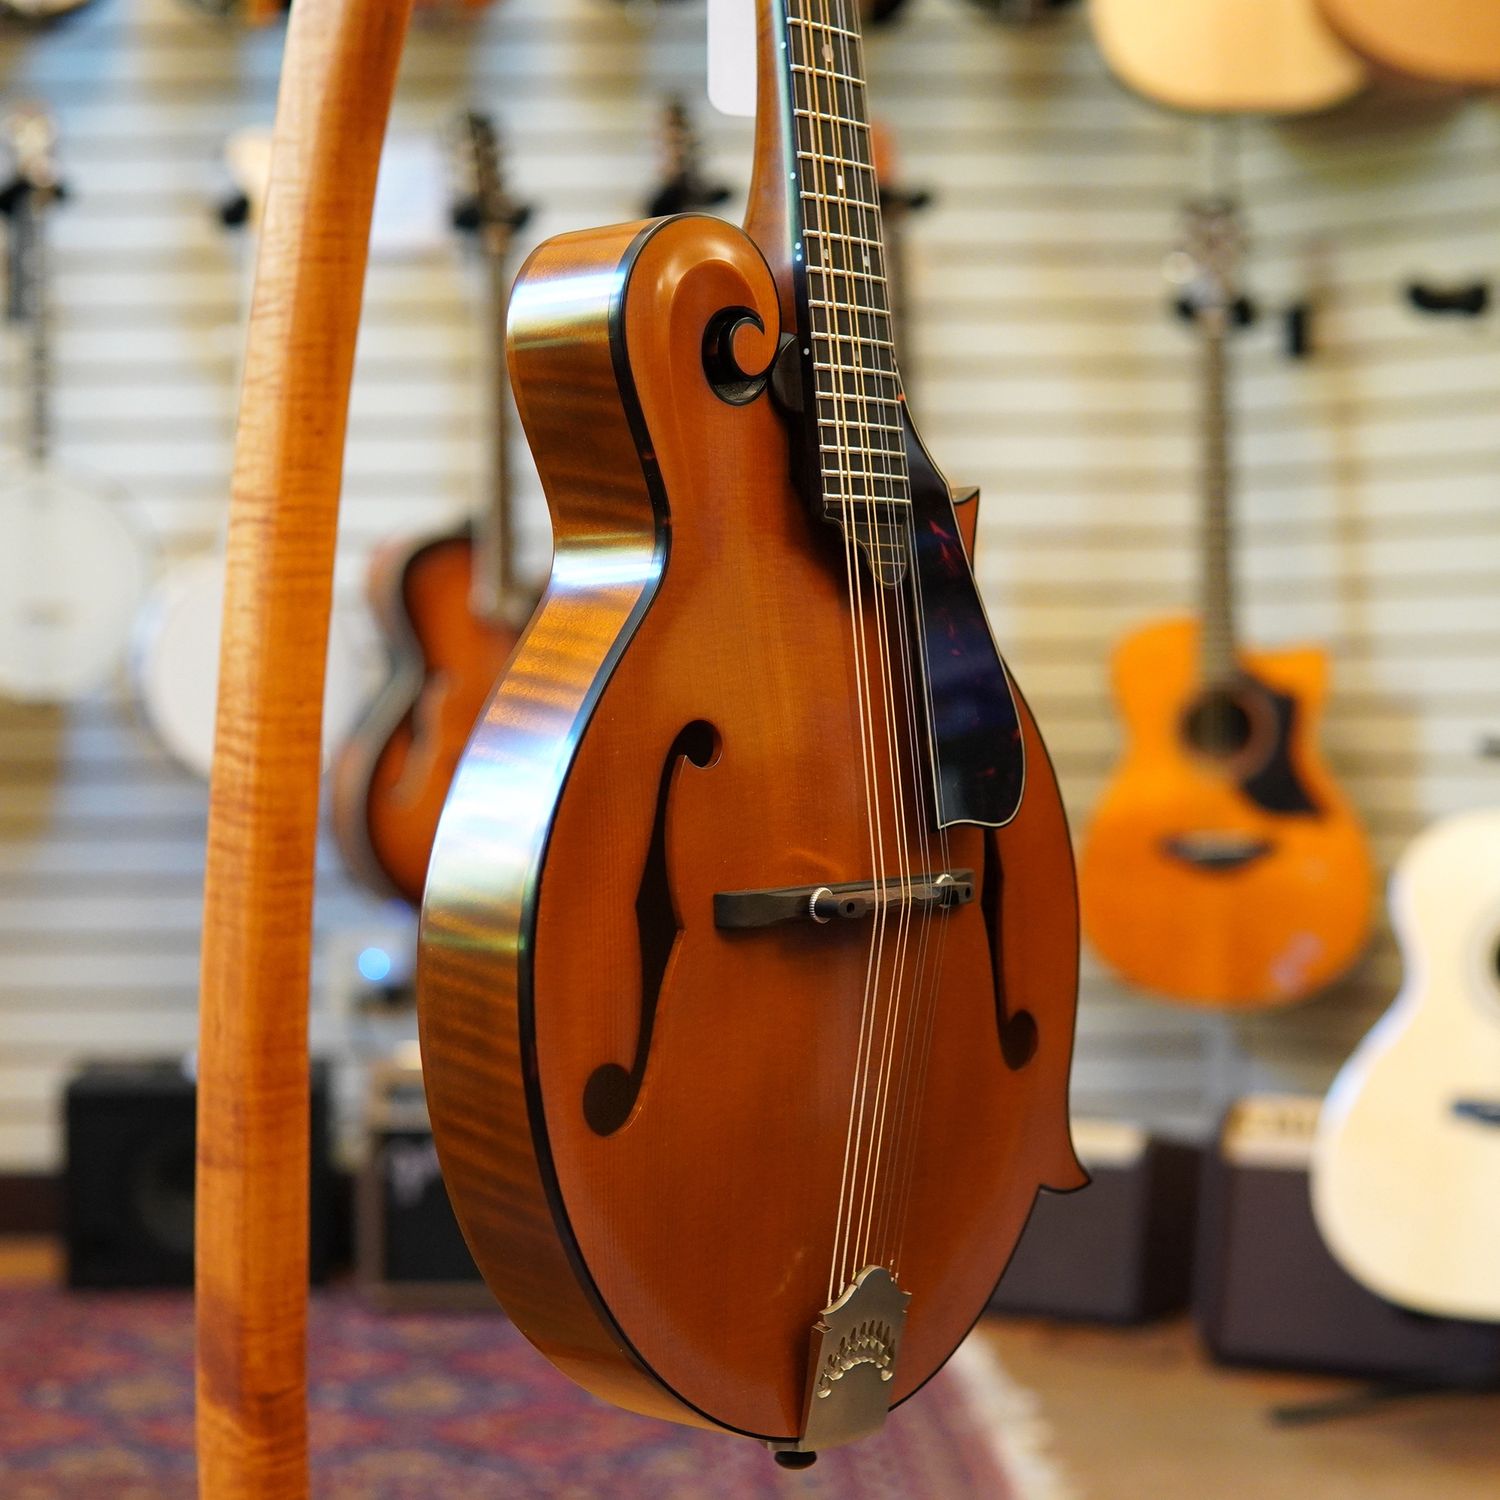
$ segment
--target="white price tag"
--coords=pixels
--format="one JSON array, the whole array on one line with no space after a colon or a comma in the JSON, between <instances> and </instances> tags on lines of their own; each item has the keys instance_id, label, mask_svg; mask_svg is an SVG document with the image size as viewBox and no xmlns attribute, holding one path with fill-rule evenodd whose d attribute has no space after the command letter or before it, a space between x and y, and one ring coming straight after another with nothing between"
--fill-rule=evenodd
<instances>
[{"instance_id":1,"label":"white price tag","mask_svg":"<svg viewBox=\"0 0 1500 1500\"><path fill-rule=\"evenodd\" d=\"M755 0L708 0L708 95L713 106L726 115L738 117L755 117L757 101L757 21Z\"/></svg>"}]
</instances>

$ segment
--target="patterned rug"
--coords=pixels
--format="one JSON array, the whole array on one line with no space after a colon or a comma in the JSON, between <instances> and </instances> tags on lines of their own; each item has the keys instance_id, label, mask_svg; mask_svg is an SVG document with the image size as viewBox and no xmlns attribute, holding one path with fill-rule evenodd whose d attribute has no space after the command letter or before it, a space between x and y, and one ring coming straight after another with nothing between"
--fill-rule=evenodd
<instances>
[{"instance_id":1,"label":"patterned rug","mask_svg":"<svg viewBox=\"0 0 1500 1500\"><path fill-rule=\"evenodd\" d=\"M558 1374L498 1315L381 1314L344 1292L315 1298L310 1332L313 1488L317 1500L633 1500L757 1500L761 1497L862 1500L1029 1500L1025 1463L1009 1460L996 1430L1005 1416L994 1400L1005 1384L984 1350L971 1342L953 1365L893 1416L884 1434L859 1446L830 1453L805 1474L785 1473L755 1444L637 1418L595 1401ZM184 1295L71 1295L49 1289L0 1290L0 1497L8 1500L189 1500L194 1493L192 1452L191 1303Z\"/></svg>"}]
</instances>

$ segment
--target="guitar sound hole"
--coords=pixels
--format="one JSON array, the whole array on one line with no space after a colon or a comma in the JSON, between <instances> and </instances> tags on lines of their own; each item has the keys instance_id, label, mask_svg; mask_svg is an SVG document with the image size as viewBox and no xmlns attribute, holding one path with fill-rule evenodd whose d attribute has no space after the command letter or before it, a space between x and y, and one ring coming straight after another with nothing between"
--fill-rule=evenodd
<instances>
[{"instance_id":1,"label":"guitar sound hole","mask_svg":"<svg viewBox=\"0 0 1500 1500\"><path fill-rule=\"evenodd\" d=\"M681 928L670 888L666 836L670 797L677 769L684 760L701 769L717 761L722 743L713 725L701 720L688 724L674 741L665 760L658 788L651 839L636 902L641 964L641 1012L638 1037L632 1067L609 1062L595 1069L584 1088L583 1108L589 1128L602 1137L612 1135L624 1125L635 1108L645 1076L661 987Z\"/></svg>"},{"instance_id":2,"label":"guitar sound hole","mask_svg":"<svg viewBox=\"0 0 1500 1500\"><path fill-rule=\"evenodd\" d=\"M1205 693L1190 707L1183 721L1183 733L1189 745L1199 754L1216 759L1230 759L1244 751L1250 743L1254 730L1251 712L1237 694L1228 689L1216 688Z\"/></svg>"}]
</instances>

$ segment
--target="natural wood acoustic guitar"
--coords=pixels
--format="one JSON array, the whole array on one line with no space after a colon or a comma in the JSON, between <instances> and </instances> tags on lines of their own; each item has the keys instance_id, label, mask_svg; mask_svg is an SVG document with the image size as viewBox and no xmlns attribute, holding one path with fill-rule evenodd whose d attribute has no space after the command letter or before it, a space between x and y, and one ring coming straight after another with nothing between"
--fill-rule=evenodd
<instances>
[{"instance_id":1,"label":"natural wood acoustic guitar","mask_svg":"<svg viewBox=\"0 0 1500 1500\"><path fill-rule=\"evenodd\" d=\"M1500 85L1500 7L1491 0L1316 0L1326 20L1348 45L1379 66L1421 79L1479 86Z\"/></svg>"},{"instance_id":2,"label":"natural wood acoustic guitar","mask_svg":"<svg viewBox=\"0 0 1500 1500\"><path fill-rule=\"evenodd\" d=\"M1327 658L1316 648L1265 652L1245 650L1238 643L1231 552L1232 473L1228 352L1237 303L1235 272L1240 233L1232 204L1207 199L1191 207L1188 242L1180 257L1203 358L1203 569L1201 617L1151 623L1125 639L1116 653L1113 675L1128 737L1125 757L1095 811L1084 845L1081 872L1085 932L1101 958L1133 984L1188 1003L1243 1008L1272 1006L1304 998L1346 970L1365 945L1372 910L1372 865L1362 825L1318 753L1318 728L1327 688Z\"/></svg>"},{"instance_id":3,"label":"natural wood acoustic guitar","mask_svg":"<svg viewBox=\"0 0 1500 1500\"><path fill-rule=\"evenodd\" d=\"M426 1085L444 1176L475 1259L519 1328L564 1371L622 1406L767 1442L788 1467L875 1429L942 1366L987 1303L1040 1187L1080 1184L1065 1116L1076 990L1076 914L1069 837L1046 750L993 642L971 570L974 500L955 505L907 415L892 334L856 0L759 0L760 117L747 229L696 214L567 235L541 246L522 270L510 309L510 361L521 414L552 508L557 550L545 598L460 766L435 845L424 909L418 983Z\"/></svg>"},{"instance_id":4,"label":"natural wood acoustic guitar","mask_svg":"<svg viewBox=\"0 0 1500 1500\"><path fill-rule=\"evenodd\" d=\"M366 589L389 650L391 669L384 686L335 758L331 823L349 871L373 890L419 904L438 821L462 750L536 603L536 592L516 580L510 463L511 401L501 344L513 238L530 212L510 195L504 183L495 128L487 117L470 111L462 126L472 192L461 214L479 234L485 268L488 366L484 419L490 445L487 500L473 520L450 531L387 543L375 553Z\"/></svg>"},{"instance_id":5,"label":"natural wood acoustic guitar","mask_svg":"<svg viewBox=\"0 0 1500 1500\"><path fill-rule=\"evenodd\" d=\"M1403 858L1392 881L1390 909L1405 961L1406 979L1392 1007L1342 1067L1321 1113L1311 1166L1312 1199L1318 1226L1333 1253L1353 1276L1390 1301L1435 1316L1500 1322L1500 1026L1500 812L1489 810L1455 816L1426 831Z\"/></svg>"},{"instance_id":6,"label":"natural wood acoustic guitar","mask_svg":"<svg viewBox=\"0 0 1500 1500\"><path fill-rule=\"evenodd\" d=\"M1091 0L1090 13L1096 38L1109 67L1127 87L1156 102L1185 111L1233 114L1298 114L1321 110L1343 102L1365 86L1369 73L1361 59L1338 39L1312 0Z\"/></svg>"}]
</instances>

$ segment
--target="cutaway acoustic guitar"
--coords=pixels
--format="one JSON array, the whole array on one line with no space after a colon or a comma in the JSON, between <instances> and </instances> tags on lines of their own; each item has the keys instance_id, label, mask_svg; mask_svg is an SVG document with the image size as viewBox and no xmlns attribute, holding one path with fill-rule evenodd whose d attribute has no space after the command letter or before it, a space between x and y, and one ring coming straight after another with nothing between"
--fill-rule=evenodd
<instances>
[{"instance_id":1,"label":"cutaway acoustic guitar","mask_svg":"<svg viewBox=\"0 0 1500 1500\"><path fill-rule=\"evenodd\" d=\"M1241 1008L1273 1006L1304 998L1342 973L1362 951L1370 926L1373 874L1364 831L1318 751L1318 728L1327 688L1327 658L1315 648L1269 652L1244 650L1238 643L1231 552L1232 472L1227 352L1236 313L1235 268L1241 230L1228 200L1204 200L1190 207L1188 244L1180 259L1203 358L1203 568L1201 617L1149 624L1124 640L1115 655L1114 678L1127 736L1126 754L1095 812L1084 845L1081 873L1085 933L1103 960L1134 984L1183 1002Z\"/></svg>"},{"instance_id":2,"label":"cutaway acoustic guitar","mask_svg":"<svg viewBox=\"0 0 1500 1500\"><path fill-rule=\"evenodd\" d=\"M496 131L489 118L471 111L463 120L464 153L472 188L464 213L480 236L487 285L485 346L490 356L483 418L490 442L487 500L473 520L449 531L388 543L375 554L367 584L370 602L389 649L391 666L385 685L340 750L333 769L332 826L350 872L373 890L419 904L438 821L462 750L536 603L536 593L516 581L510 464L511 402L501 343L513 237L529 214L504 187Z\"/></svg>"},{"instance_id":3,"label":"cutaway acoustic guitar","mask_svg":"<svg viewBox=\"0 0 1500 1500\"><path fill-rule=\"evenodd\" d=\"M510 360L519 408L552 508L557 550L545 597L461 763L436 840L424 910L418 984L426 1087L445 1179L476 1261L522 1332L580 1383L628 1408L762 1440L790 1467L877 1428L949 1358L987 1302L1041 1185L1078 1186L1066 1115L1076 989L1076 907L1066 823L1045 747L992 639L971 569L975 500L956 504L917 436L904 402L892 330L856 0L759 0L760 117L747 228L692 215L565 235L542 246L522 269L510 309Z\"/></svg>"},{"instance_id":4,"label":"cutaway acoustic guitar","mask_svg":"<svg viewBox=\"0 0 1500 1500\"><path fill-rule=\"evenodd\" d=\"M1451 817L1423 834L1404 857L1392 881L1390 907L1405 962L1405 982L1394 1004L1341 1069L1321 1113L1312 1162L1312 1199L1318 1225L1331 1250L1351 1274L1384 1298L1430 1315L1500 1322L1500 1046L1500 810Z\"/></svg>"}]
</instances>

